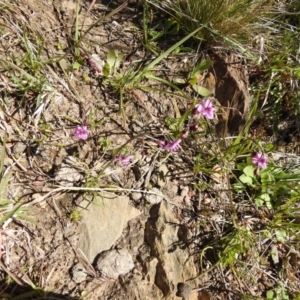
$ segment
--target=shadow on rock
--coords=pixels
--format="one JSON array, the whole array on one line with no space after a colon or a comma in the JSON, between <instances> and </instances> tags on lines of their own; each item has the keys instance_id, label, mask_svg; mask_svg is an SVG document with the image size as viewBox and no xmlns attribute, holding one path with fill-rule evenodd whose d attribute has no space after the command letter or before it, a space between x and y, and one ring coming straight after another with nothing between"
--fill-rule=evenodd
<instances>
[{"instance_id":1,"label":"shadow on rock","mask_svg":"<svg viewBox=\"0 0 300 300\"><path fill-rule=\"evenodd\" d=\"M12 300L16 299L21 300L41 299L54 300L58 299L71 300L78 300L81 298L73 297L69 297L68 295L64 294L59 294L51 292L47 292L40 289L35 289L30 286L26 285L27 286L22 286L15 283L8 283L5 281L0 281L0 299L3 300Z\"/></svg>"}]
</instances>

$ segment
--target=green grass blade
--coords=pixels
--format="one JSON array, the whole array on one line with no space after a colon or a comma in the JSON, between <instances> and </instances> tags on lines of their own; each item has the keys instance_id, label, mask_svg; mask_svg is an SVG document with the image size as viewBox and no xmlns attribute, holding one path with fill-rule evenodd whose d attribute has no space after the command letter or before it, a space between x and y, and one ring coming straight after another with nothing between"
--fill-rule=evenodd
<instances>
[{"instance_id":1,"label":"green grass blade","mask_svg":"<svg viewBox=\"0 0 300 300\"><path fill-rule=\"evenodd\" d=\"M160 55L149 64L143 71L143 76L149 71L153 69L157 64L167 57L176 49L186 41L192 37L199 31L205 27L205 25L203 25L201 26L189 34L171 47Z\"/></svg>"},{"instance_id":2,"label":"green grass blade","mask_svg":"<svg viewBox=\"0 0 300 300\"><path fill-rule=\"evenodd\" d=\"M116 14L127 6L127 2L124 2L123 4L118 7L114 10L109 13L101 18L89 27L83 34L80 38L78 42L78 44L82 44L81 43L87 34L96 26L100 23L103 22L111 17Z\"/></svg>"},{"instance_id":3,"label":"green grass blade","mask_svg":"<svg viewBox=\"0 0 300 300\"><path fill-rule=\"evenodd\" d=\"M17 212L21 207L24 203L20 203L16 205L13 210L7 213L4 217L0 219L0 225L1 227L4 222L5 222Z\"/></svg>"}]
</instances>

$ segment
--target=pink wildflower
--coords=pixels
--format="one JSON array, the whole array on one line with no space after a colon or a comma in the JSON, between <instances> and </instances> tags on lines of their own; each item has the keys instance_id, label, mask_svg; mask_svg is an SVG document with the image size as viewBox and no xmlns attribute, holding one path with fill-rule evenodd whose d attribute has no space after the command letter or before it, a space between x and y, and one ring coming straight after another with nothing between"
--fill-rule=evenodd
<instances>
[{"instance_id":1,"label":"pink wildflower","mask_svg":"<svg viewBox=\"0 0 300 300\"><path fill-rule=\"evenodd\" d=\"M186 139L187 138L189 134L189 130L188 129L184 129L186 130L183 130L181 135L181 139Z\"/></svg>"},{"instance_id":2,"label":"pink wildflower","mask_svg":"<svg viewBox=\"0 0 300 300\"><path fill-rule=\"evenodd\" d=\"M80 139L85 140L88 138L89 130L87 129L87 125L85 124L83 125L77 125L74 131L73 130L73 134L77 137L76 138Z\"/></svg>"},{"instance_id":3,"label":"pink wildflower","mask_svg":"<svg viewBox=\"0 0 300 300\"><path fill-rule=\"evenodd\" d=\"M166 143L165 141L158 140L157 143L161 148L165 148L163 147L167 144Z\"/></svg>"},{"instance_id":4,"label":"pink wildflower","mask_svg":"<svg viewBox=\"0 0 300 300\"><path fill-rule=\"evenodd\" d=\"M121 165L122 166L127 166L131 163L131 159L132 160L134 156L132 155L124 156L126 155L119 155L121 156L117 157L117 159Z\"/></svg>"},{"instance_id":5,"label":"pink wildflower","mask_svg":"<svg viewBox=\"0 0 300 300\"><path fill-rule=\"evenodd\" d=\"M196 105L192 112L193 116L194 115L200 114L208 119L212 119L214 118L214 114L215 108L212 103L209 99L207 99L202 102Z\"/></svg>"},{"instance_id":6,"label":"pink wildflower","mask_svg":"<svg viewBox=\"0 0 300 300\"><path fill-rule=\"evenodd\" d=\"M260 153L256 152L254 154L253 152L252 159L252 163L258 167L258 168L265 169L267 166L268 159L264 153Z\"/></svg>"},{"instance_id":7,"label":"pink wildflower","mask_svg":"<svg viewBox=\"0 0 300 300\"><path fill-rule=\"evenodd\" d=\"M163 141L158 141L159 146L160 146L165 150L172 152L178 151L179 149L179 145L182 140L183 139L179 138L171 142L167 143L166 143Z\"/></svg>"}]
</instances>

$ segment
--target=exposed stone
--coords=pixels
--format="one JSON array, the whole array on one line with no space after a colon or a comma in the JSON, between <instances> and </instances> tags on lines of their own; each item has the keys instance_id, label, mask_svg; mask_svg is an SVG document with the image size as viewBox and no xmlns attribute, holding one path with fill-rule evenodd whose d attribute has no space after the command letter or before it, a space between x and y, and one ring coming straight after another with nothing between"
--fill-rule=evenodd
<instances>
[{"instance_id":1,"label":"exposed stone","mask_svg":"<svg viewBox=\"0 0 300 300\"><path fill-rule=\"evenodd\" d=\"M189 299L190 296L192 292L192 290L191 286L185 283L179 283L177 289L178 287L177 296L184 298L182 299Z\"/></svg>"},{"instance_id":2,"label":"exposed stone","mask_svg":"<svg viewBox=\"0 0 300 300\"><path fill-rule=\"evenodd\" d=\"M55 181L56 181L59 183L64 186L70 187L74 185L74 183L80 181L82 178L82 176L77 169L64 164L63 164L61 168L58 171L55 177Z\"/></svg>"},{"instance_id":3,"label":"exposed stone","mask_svg":"<svg viewBox=\"0 0 300 300\"><path fill-rule=\"evenodd\" d=\"M215 86L215 97L223 107L219 116L219 122L216 128L219 134L236 133L243 124L249 108L250 99L249 95L247 70L243 65L242 59L233 52L227 53L224 51L213 52L211 56L213 64L209 70L210 74L214 74Z\"/></svg>"},{"instance_id":4,"label":"exposed stone","mask_svg":"<svg viewBox=\"0 0 300 300\"><path fill-rule=\"evenodd\" d=\"M80 283L86 280L87 276L87 274L86 270L82 264L80 263L78 263L72 267L71 272L72 280L76 282L76 283Z\"/></svg>"},{"instance_id":5,"label":"exposed stone","mask_svg":"<svg viewBox=\"0 0 300 300\"><path fill-rule=\"evenodd\" d=\"M145 196L146 201L150 203L151 204L156 204L161 202L164 197L163 193L158 189L156 188L154 188L149 191L154 193L153 194L147 193Z\"/></svg>"},{"instance_id":6,"label":"exposed stone","mask_svg":"<svg viewBox=\"0 0 300 300\"><path fill-rule=\"evenodd\" d=\"M124 228L128 221L140 215L140 211L130 205L128 196L117 196L113 194L103 193L101 197L96 197L92 204L91 202L85 201L80 205L86 209L82 211L82 221L80 227L81 234L79 238L79 242L78 246L84 253L89 261L92 263L96 256L98 254L111 248L120 237Z\"/></svg>"},{"instance_id":7,"label":"exposed stone","mask_svg":"<svg viewBox=\"0 0 300 300\"><path fill-rule=\"evenodd\" d=\"M151 216L146 224L145 237L147 243L151 249L151 255L156 257L158 259L158 263L156 269L155 283L160 289L163 292L165 299L176 299L176 292L178 283L187 281L188 279L195 278L197 274L197 271L195 266L187 248L189 240L191 236L188 229L182 230L182 226L177 226L178 221L173 213L171 207L164 199L161 203L153 206L150 212ZM182 237L183 232L186 232L186 237Z\"/></svg>"},{"instance_id":8,"label":"exposed stone","mask_svg":"<svg viewBox=\"0 0 300 300\"><path fill-rule=\"evenodd\" d=\"M134 192L130 194L132 200L135 201L139 201L142 197L143 196L142 193L138 192Z\"/></svg>"},{"instance_id":9,"label":"exposed stone","mask_svg":"<svg viewBox=\"0 0 300 300\"><path fill-rule=\"evenodd\" d=\"M21 154L25 151L26 147L26 145L22 142L16 142L13 147L13 153L16 154Z\"/></svg>"},{"instance_id":10,"label":"exposed stone","mask_svg":"<svg viewBox=\"0 0 300 300\"><path fill-rule=\"evenodd\" d=\"M112 279L116 279L121 275L123 275L131 271L134 267L133 259L129 253L126 249L114 249L112 250L106 251L101 253L99 258L97 260L97 269L103 273L106 277Z\"/></svg>"}]
</instances>

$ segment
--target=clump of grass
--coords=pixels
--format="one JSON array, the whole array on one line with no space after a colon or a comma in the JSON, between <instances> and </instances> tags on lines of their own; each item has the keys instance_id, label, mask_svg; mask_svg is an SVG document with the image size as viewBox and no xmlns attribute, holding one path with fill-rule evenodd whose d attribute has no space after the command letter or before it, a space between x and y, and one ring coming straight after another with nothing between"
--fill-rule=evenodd
<instances>
[{"instance_id":1,"label":"clump of grass","mask_svg":"<svg viewBox=\"0 0 300 300\"><path fill-rule=\"evenodd\" d=\"M192 0L158 1L153 1L149 0L148 2L153 4L169 14L176 20L184 31L188 33L200 26L204 28L194 36L207 44L224 44L244 53L249 46L249 43L254 36L264 31L265 25L261 22L260 18L269 18L275 9L275 1L271 1L257 0L253 1L249 0L240 0L236 1L230 0L222 1L224 0L203 0L205 1ZM252 59L250 53L246 53Z\"/></svg>"},{"instance_id":2,"label":"clump of grass","mask_svg":"<svg viewBox=\"0 0 300 300\"><path fill-rule=\"evenodd\" d=\"M170 8L175 14L176 18L185 30L189 31L200 23L200 24L204 24L216 30L225 36L243 36L249 33L251 23L270 11L273 1L268 1L268 2L260 0L253 1L245 0L234 1L230 0L225 1L221 0L206 1L186 0L178 0L170 4ZM198 37L207 41L211 41L215 39L211 32L204 29L202 32L198 34Z\"/></svg>"}]
</instances>

